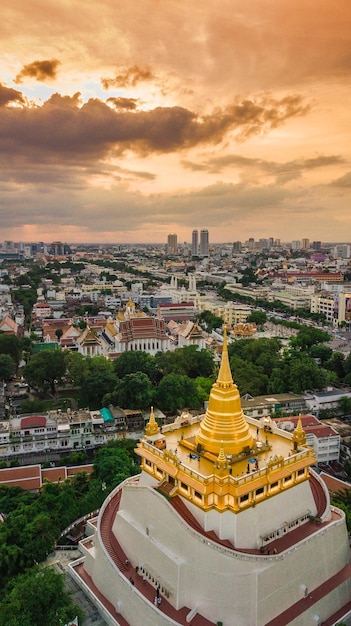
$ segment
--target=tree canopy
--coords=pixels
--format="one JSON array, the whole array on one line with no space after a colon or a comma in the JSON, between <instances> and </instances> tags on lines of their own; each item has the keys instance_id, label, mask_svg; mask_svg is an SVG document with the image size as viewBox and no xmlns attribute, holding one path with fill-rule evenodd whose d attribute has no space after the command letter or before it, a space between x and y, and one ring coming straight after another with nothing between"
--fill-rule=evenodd
<instances>
[{"instance_id":1,"label":"tree canopy","mask_svg":"<svg viewBox=\"0 0 351 626\"><path fill-rule=\"evenodd\" d=\"M186 375L171 373L163 377L157 390L156 399L157 406L166 411L175 413L178 409L189 408L195 408L201 406L201 402L198 396L196 383Z\"/></svg>"},{"instance_id":2,"label":"tree canopy","mask_svg":"<svg viewBox=\"0 0 351 626\"><path fill-rule=\"evenodd\" d=\"M0 602L0 626L64 626L77 616L82 621L83 615L81 609L72 602L71 595L65 590L63 577L50 568L34 567L17 576L8 586Z\"/></svg>"},{"instance_id":3,"label":"tree canopy","mask_svg":"<svg viewBox=\"0 0 351 626\"><path fill-rule=\"evenodd\" d=\"M52 396L56 397L57 383L61 382L66 370L64 353L59 350L52 350L48 349L35 354L31 357L29 362L24 369L24 376L31 387L42 393L45 392L50 392Z\"/></svg>"}]
</instances>

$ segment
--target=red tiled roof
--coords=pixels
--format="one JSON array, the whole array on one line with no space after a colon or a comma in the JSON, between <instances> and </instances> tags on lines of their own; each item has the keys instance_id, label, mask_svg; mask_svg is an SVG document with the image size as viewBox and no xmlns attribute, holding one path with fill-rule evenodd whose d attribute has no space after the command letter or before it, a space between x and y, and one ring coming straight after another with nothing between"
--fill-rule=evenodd
<instances>
[{"instance_id":1,"label":"red tiled roof","mask_svg":"<svg viewBox=\"0 0 351 626\"><path fill-rule=\"evenodd\" d=\"M331 426L321 423L315 416L311 415L302 415L298 416L290 416L283 418L273 418L273 421L280 425L289 422L293 423L295 428L296 428L299 419L301 419L302 426L303 430L307 433L313 434L319 438L334 436L338 436L338 434Z\"/></svg>"},{"instance_id":2,"label":"red tiled roof","mask_svg":"<svg viewBox=\"0 0 351 626\"><path fill-rule=\"evenodd\" d=\"M25 466L14 468L6 468L0 470L0 484L3 484L11 486L18 486L25 490L39 490L42 486L44 479L45 479L51 482L57 482L73 476L79 472L83 472L91 473L93 466L91 465L84 465L72 467L63 467L42 469L40 465L33 465L31 466Z\"/></svg>"},{"instance_id":3,"label":"red tiled roof","mask_svg":"<svg viewBox=\"0 0 351 626\"><path fill-rule=\"evenodd\" d=\"M67 468L65 467L61 467L57 468L50 468L42 469L42 475L43 483L45 479L51 482L58 482L61 480L65 480L67 477Z\"/></svg>"},{"instance_id":4,"label":"red tiled roof","mask_svg":"<svg viewBox=\"0 0 351 626\"><path fill-rule=\"evenodd\" d=\"M189 307L194 307L194 303L192 302L186 302L182 303L176 303L178 304L170 303L161 303L158 305L160 309L161 308L167 308L171 310L176 310L180 308Z\"/></svg>"},{"instance_id":5,"label":"red tiled roof","mask_svg":"<svg viewBox=\"0 0 351 626\"><path fill-rule=\"evenodd\" d=\"M33 416L35 415L31 416L25 417L21 419L21 429L28 428L45 427L47 418L44 416Z\"/></svg>"},{"instance_id":6,"label":"red tiled roof","mask_svg":"<svg viewBox=\"0 0 351 626\"><path fill-rule=\"evenodd\" d=\"M320 477L324 482L331 493L336 493L340 491L347 490L351 490L351 484L330 475L324 472L321 472Z\"/></svg>"},{"instance_id":7,"label":"red tiled roof","mask_svg":"<svg viewBox=\"0 0 351 626\"><path fill-rule=\"evenodd\" d=\"M93 465L91 464L89 465L83 465L71 467L67 467L67 477L69 477L81 472L91 473L93 469Z\"/></svg>"}]
</instances>

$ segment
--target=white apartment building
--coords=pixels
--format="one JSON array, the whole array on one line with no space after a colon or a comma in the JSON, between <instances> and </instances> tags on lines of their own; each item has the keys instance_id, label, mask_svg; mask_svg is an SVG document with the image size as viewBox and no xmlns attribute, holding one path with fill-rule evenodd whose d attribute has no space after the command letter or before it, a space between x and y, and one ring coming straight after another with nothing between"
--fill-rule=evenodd
<instances>
[{"instance_id":1,"label":"white apartment building","mask_svg":"<svg viewBox=\"0 0 351 626\"><path fill-rule=\"evenodd\" d=\"M345 322L349 324L351 323L351 285L337 285L338 289L328 289L318 294L314 294L311 298L311 312L322 313L326 316L327 321L337 326ZM335 287L333 284L331 287Z\"/></svg>"},{"instance_id":2,"label":"white apartment building","mask_svg":"<svg viewBox=\"0 0 351 626\"><path fill-rule=\"evenodd\" d=\"M314 449L315 455L318 463L328 463L332 461L339 461L340 457L341 438L338 432L329 425L322 423L314 415L303 415L286 418L273 419L278 426L284 430L291 432L296 428L299 418L301 419L302 427L306 435L306 443Z\"/></svg>"},{"instance_id":3,"label":"white apartment building","mask_svg":"<svg viewBox=\"0 0 351 626\"><path fill-rule=\"evenodd\" d=\"M114 418L111 413L111 421L105 421L100 411L91 412L87 409L63 412L60 409L56 411L50 411L45 415L34 415L10 418L10 420L0 422L0 461L8 461L12 459L21 457L25 458L57 453L57 457L64 452L68 454L73 451L92 449L120 436L119 431L128 429L128 424L123 412L121 412L123 419Z\"/></svg>"}]
</instances>

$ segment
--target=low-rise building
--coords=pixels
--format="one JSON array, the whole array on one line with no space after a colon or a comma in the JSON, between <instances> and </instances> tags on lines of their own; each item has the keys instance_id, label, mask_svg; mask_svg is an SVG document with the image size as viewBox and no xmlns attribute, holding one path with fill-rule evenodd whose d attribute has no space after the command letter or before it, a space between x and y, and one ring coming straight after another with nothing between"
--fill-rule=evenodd
<instances>
[{"instance_id":1,"label":"low-rise building","mask_svg":"<svg viewBox=\"0 0 351 626\"><path fill-rule=\"evenodd\" d=\"M292 416L288 418L274 418L274 422L277 423L280 428L289 432L293 432L297 425L300 418L302 427L306 435L306 443L311 446L314 450L316 457L318 463L329 463L333 461L339 461L341 444L341 438L338 432L329 425L322 422L312 415L301 415L297 416Z\"/></svg>"},{"instance_id":2,"label":"low-rise building","mask_svg":"<svg viewBox=\"0 0 351 626\"><path fill-rule=\"evenodd\" d=\"M318 416L321 411L331 409L338 409L341 398L344 397L351 398L351 393L343 389L331 388L326 389L328 390L317 392L311 391L304 393L304 398L309 411L314 415Z\"/></svg>"},{"instance_id":3,"label":"low-rise building","mask_svg":"<svg viewBox=\"0 0 351 626\"><path fill-rule=\"evenodd\" d=\"M11 418L7 421L0 421L0 461L9 462L14 459L18 460L21 465L31 462L42 462L46 460L58 460L60 456L69 454L73 451L84 451L98 447L114 439L123 438L126 434L144 428L144 419L140 411L133 411L111 408L92 412L88 409L82 409L75 411L69 409L65 412L59 409L50 411L45 415L33 415Z\"/></svg>"},{"instance_id":4,"label":"low-rise building","mask_svg":"<svg viewBox=\"0 0 351 626\"><path fill-rule=\"evenodd\" d=\"M288 393L283 394L275 394L253 397L249 394L244 395L241 400L242 407L245 415L256 418L260 418L265 415L272 415L278 411L282 411L286 414L295 415L306 411L306 403L304 397L296 394Z\"/></svg>"}]
</instances>

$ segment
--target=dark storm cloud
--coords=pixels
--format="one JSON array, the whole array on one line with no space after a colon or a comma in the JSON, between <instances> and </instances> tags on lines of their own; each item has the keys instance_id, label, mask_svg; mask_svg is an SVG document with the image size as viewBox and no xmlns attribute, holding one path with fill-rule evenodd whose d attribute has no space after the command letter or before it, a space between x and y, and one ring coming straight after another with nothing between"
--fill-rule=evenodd
<instances>
[{"instance_id":1,"label":"dark storm cloud","mask_svg":"<svg viewBox=\"0 0 351 626\"><path fill-rule=\"evenodd\" d=\"M112 97L107 99L107 103L111 104L115 109L120 110L135 110L137 107L138 101L139 103L138 99L133 98L119 97Z\"/></svg>"},{"instance_id":2,"label":"dark storm cloud","mask_svg":"<svg viewBox=\"0 0 351 626\"><path fill-rule=\"evenodd\" d=\"M4 85L0 83L0 107L6 106L11 103L24 104L25 102L22 93L14 89L5 87Z\"/></svg>"},{"instance_id":3,"label":"dark storm cloud","mask_svg":"<svg viewBox=\"0 0 351 626\"><path fill-rule=\"evenodd\" d=\"M15 79L14 82L18 84L22 83L24 78L34 78L39 81L43 81L55 79L57 74L57 69L60 63L57 59L50 59L52 60L35 61L29 64L25 65Z\"/></svg>"},{"instance_id":4,"label":"dark storm cloud","mask_svg":"<svg viewBox=\"0 0 351 626\"><path fill-rule=\"evenodd\" d=\"M112 87L121 87L125 88L130 87L134 87L138 84L142 82L148 82L154 80L155 76L149 68L145 67L140 67L136 65L128 68L124 68L113 78L102 78L101 83L104 89L108 89Z\"/></svg>"},{"instance_id":5,"label":"dark storm cloud","mask_svg":"<svg viewBox=\"0 0 351 626\"><path fill-rule=\"evenodd\" d=\"M82 106L79 93L72 97L55 94L40 107L4 107L0 132L0 154L6 155L7 162L29 160L37 162L43 161L84 163L114 155L122 154L125 150L132 150L144 156L153 153L170 153L202 144L218 144L228 135L241 141L255 134L265 132L284 123L287 118L305 115L309 110L300 97L292 96L278 101L271 97L238 101L226 107L217 109L210 114L201 116L183 107L160 107L147 111L114 110L105 103L97 99L91 99Z\"/></svg>"}]
</instances>

